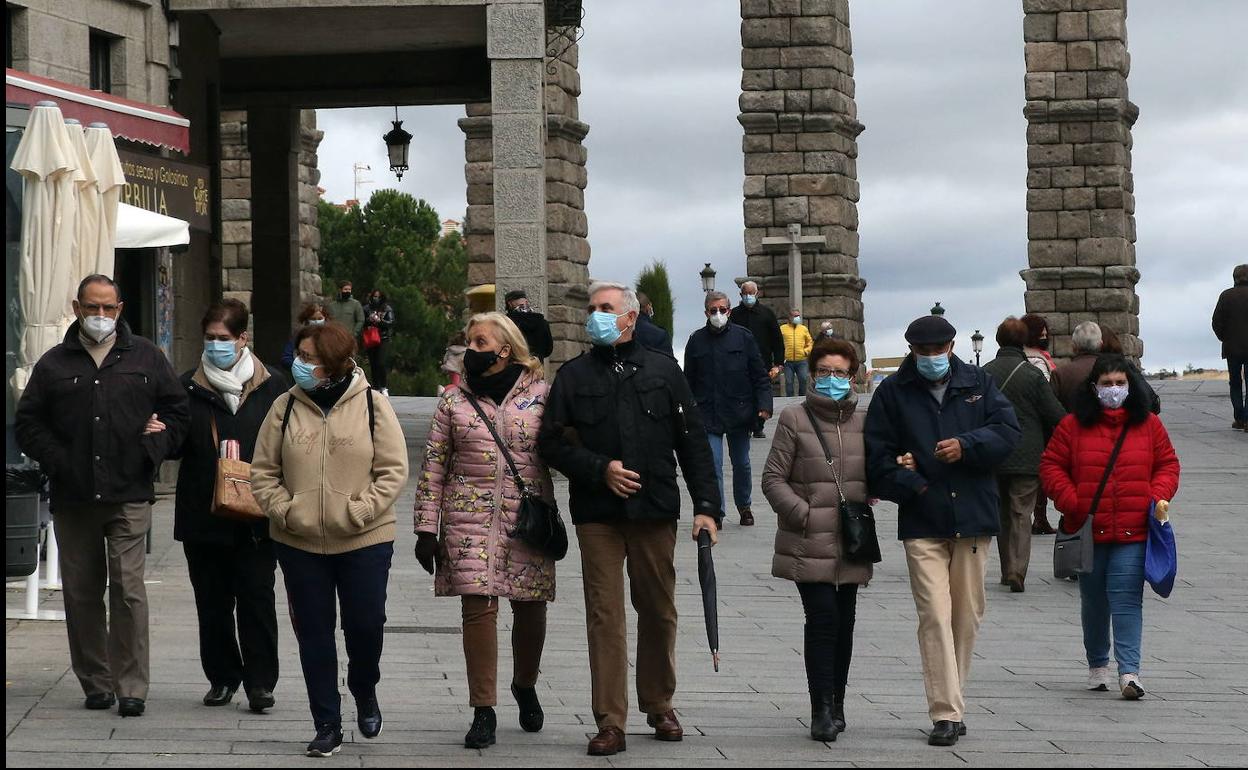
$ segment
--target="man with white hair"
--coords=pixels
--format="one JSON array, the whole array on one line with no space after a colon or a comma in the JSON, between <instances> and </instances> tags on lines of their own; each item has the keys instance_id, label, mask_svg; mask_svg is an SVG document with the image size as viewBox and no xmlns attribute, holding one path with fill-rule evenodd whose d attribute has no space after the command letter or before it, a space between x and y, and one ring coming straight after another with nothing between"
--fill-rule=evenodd
<instances>
[{"instance_id":1,"label":"man with white hair","mask_svg":"<svg viewBox=\"0 0 1248 770\"><path fill-rule=\"evenodd\" d=\"M676 474L678 461L694 506L693 537L706 529L714 542L722 516L719 491L703 423L685 377L674 359L633 341L640 306L635 292L624 284L599 282L590 286L587 331L594 348L563 365L551 388L537 445L542 459L569 479L571 516L580 546L590 662L592 707L599 732L588 744L589 755L608 756L624 751L628 706L628 646L624 596L624 572L627 568L633 605L638 615L636 681L639 705L659 741L680 741L684 733L671 705L676 685L675 653L676 627L674 552L681 501Z\"/></svg>"},{"instance_id":2,"label":"man with white hair","mask_svg":"<svg viewBox=\"0 0 1248 770\"><path fill-rule=\"evenodd\" d=\"M732 323L744 327L754 335L764 365L767 369L769 379L774 380L784 368L784 344L777 317L772 310L758 301L761 293L757 283L753 281L744 281L740 287L741 303L731 311L729 319ZM766 438L763 429L766 419L760 416L754 426L753 438Z\"/></svg>"},{"instance_id":3,"label":"man with white hair","mask_svg":"<svg viewBox=\"0 0 1248 770\"><path fill-rule=\"evenodd\" d=\"M1059 400L1068 413L1073 410L1076 393L1084 385L1101 350L1102 344L1102 330L1096 322L1086 321L1077 325L1072 332L1071 339L1074 356L1070 361L1060 364L1052 374L1050 383Z\"/></svg>"}]
</instances>

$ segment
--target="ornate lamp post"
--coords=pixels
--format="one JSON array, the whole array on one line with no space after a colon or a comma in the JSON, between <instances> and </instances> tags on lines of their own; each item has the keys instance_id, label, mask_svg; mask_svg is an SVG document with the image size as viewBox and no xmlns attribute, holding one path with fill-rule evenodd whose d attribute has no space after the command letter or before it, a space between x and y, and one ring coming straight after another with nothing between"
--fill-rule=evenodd
<instances>
[{"instance_id":1,"label":"ornate lamp post","mask_svg":"<svg viewBox=\"0 0 1248 770\"><path fill-rule=\"evenodd\" d=\"M386 145L389 158L390 169L395 173L397 178L401 180L403 173L409 169L408 162L410 143L414 136L402 129L402 121L398 120L397 105L392 129L382 137Z\"/></svg>"},{"instance_id":2,"label":"ornate lamp post","mask_svg":"<svg viewBox=\"0 0 1248 770\"><path fill-rule=\"evenodd\" d=\"M700 273L702 285L704 292L710 292L715 290L715 284L716 272L708 262Z\"/></svg>"},{"instance_id":3,"label":"ornate lamp post","mask_svg":"<svg viewBox=\"0 0 1248 770\"><path fill-rule=\"evenodd\" d=\"M945 308L942 307L939 301L931 308L930 313L931 315L942 316L945 314Z\"/></svg>"},{"instance_id":4,"label":"ornate lamp post","mask_svg":"<svg viewBox=\"0 0 1248 770\"><path fill-rule=\"evenodd\" d=\"M984 337L977 328L971 337L972 344L972 348L975 354L976 360L976 365L980 366L980 357L983 347Z\"/></svg>"}]
</instances>

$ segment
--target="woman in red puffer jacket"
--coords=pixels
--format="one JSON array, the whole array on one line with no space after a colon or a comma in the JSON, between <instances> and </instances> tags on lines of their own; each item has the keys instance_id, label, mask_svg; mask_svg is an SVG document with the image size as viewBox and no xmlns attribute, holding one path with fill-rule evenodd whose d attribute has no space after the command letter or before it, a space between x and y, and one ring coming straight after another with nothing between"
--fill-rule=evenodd
<instances>
[{"instance_id":1,"label":"woman in red puffer jacket","mask_svg":"<svg viewBox=\"0 0 1248 770\"><path fill-rule=\"evenodd\" d=\"M1115 446L1122 437L1122 445L1093 517L1095 555L1093 572L1080 576L1083 634L1089 669L1089 689L1107 692L1111 677L1108 669L1111 622L1121 695L1127 699L1137 699L1145 693L1138 679L1141 654L1145 543L1147 539L1150 504L1156 501L1164 512L1178 487L1180 467L1176 454L1160 418L1150 412L1148 393L1133 365L1121 355L1101 355L1093 367L1083 388L1077 393L1074 412L1058 425L1041 459L1040 474L1043 487L1063 516L1060 526L1066 532L1075 532L1085 523Z\"/></svg>"}]
</instances>

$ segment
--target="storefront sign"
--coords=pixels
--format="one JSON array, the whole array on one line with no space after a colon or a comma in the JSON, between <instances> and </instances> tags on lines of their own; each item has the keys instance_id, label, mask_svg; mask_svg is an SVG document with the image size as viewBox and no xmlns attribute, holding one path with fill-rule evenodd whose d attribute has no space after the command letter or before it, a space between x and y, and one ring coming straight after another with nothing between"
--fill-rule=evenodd
<instances>
[{"instance_id":1,"label":"storefront sign","mask_svg":"<svg viewBox=\"0 0 1248 770\"><path fill-rule=\"evenodd\" d=\"M209 176L209 167L118 149L126 181L122 189L121 202L188 222L191 229L207 232L211 231Z\"/></svg>"}]
</instances>

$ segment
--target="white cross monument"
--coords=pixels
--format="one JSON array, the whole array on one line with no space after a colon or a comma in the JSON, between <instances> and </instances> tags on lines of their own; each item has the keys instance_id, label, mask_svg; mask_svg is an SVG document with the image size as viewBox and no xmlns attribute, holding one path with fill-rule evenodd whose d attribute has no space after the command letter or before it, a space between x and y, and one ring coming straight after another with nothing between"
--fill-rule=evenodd
<instances>
[{"instance_id":1,"label":"white cross monument","mask_svg":"<svg viewBox=\"0 0 1248 770\"><path fill-rule=\"evenodd\" d=\"M797 223L790 223L786 237L764 237L761 242L765 251L773 253L787 252L789 256L789 268L790 308L802 309L802 271L801 258L802 252L817 252L826 248L826 237L822 235L812 236L801 236L801 225Z\"/></svg>"}]
</instances>

